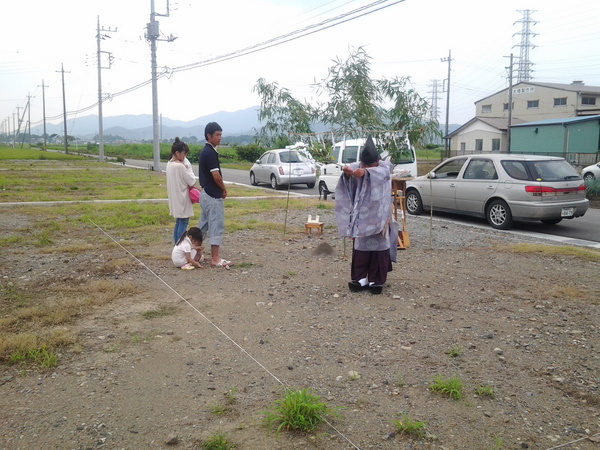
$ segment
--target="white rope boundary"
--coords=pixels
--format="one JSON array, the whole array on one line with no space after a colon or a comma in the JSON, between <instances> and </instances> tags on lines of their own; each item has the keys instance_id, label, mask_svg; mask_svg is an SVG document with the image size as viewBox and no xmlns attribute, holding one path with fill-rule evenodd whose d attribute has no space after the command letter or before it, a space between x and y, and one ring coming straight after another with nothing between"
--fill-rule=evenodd
<instances>
[{"instance_id":1,"label":"white rope boundary","mask_svg":"<svg viewBox=\"0 0 600 450\"><path fill-rule=\"evenodd\" d=\"M251 360L272 377L275 381L286 389L290 390L286 383L279 379L275 374L270 371L261 363L216 324L205 315L179 293L142 261L126 248L122 245L97 224L91 220L89 221L112 241L116 244L147 270L165 286L203 318L207 322ZM361 449L324 417L322 417L323 421L329 426L345 440L356 449L360 450Z\"/></svg>"}]
</instances>

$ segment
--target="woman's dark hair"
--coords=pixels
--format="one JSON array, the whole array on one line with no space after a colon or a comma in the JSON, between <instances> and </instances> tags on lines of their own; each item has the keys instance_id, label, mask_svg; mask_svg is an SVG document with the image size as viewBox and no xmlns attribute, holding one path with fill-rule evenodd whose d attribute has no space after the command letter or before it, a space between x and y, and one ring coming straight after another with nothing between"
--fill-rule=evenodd
<instances>
[{"instance_id":1,"label":"woman's dark hair","mask_svg":"<svg viewBox=\"0 0 600 450\"><path fill-rule=\"evenodd\" d=\"M179 239L176 244L177 245L181 244L187 235L188 236L194 239L200 243L201 244L203 240L203 235L201 230L197 227L190 227L188 230L184 231Z\"/></svg>"},{"instance_id":2,"label":"woman's dark hair","mask_svg":"<svg viewBox=\"0 0 600 450\"><path fill-rule=\"evenodd\" d=\"M189 148L187 144L179 139L179 137L176 137L174 143L172 144L171 151L171 156L173 156L178 152L183 152L187 153L189 152Z\"/></svg>"},{"instance_id":3,"label":"woman's dark hair","mask_svg":"<svg viewBox=\"0 0 600 450\"><path fill-rule=\"evenodd\" d=\"M205 133L205 138L208 142L208 136L213 134L217 131L223 131L221 127L218 123L214 122L210 122L205 126L205 130L204 135Z\"/></svg>"}]
</instances>

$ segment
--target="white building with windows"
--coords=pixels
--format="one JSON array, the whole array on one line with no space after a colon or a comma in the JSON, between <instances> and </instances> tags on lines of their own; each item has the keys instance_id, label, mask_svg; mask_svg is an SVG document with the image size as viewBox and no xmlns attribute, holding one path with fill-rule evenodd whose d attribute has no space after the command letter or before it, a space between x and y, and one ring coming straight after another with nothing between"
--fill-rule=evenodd
<instances>
[{"instance_id":1,"label":"white building with windows","mask_svg":"<svg viewBox=\"0 0 600 450\"><path fill-rule=\"evenodd\" d=\"M586 86L581 80L569 84L522 82L475 102L476 116L472 119L448 135L452 155L476 152L489 152L494 151L509 152L508 134L509 119L512 126L524 123L542 120L596 115L600 114L600 86ZM513 105L509 118L509 103Z\"/></svg>"}]
</instances>

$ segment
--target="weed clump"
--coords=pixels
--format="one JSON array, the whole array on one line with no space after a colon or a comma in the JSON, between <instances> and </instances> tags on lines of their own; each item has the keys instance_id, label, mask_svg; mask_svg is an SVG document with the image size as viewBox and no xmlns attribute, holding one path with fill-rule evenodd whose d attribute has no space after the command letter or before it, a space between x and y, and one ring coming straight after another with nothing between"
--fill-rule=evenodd
<instances>
[{"instance_id":1,"label":"weed clump","mask_svg":"<svg viewBox=\"0 0 600 450\"><path fill-rule=\"evenodd\" d=\"M330 408L325 403L320 401L320 397L305 389L300 390L286 390L285 394L283 398L275 401L272 406L271 410L264 412L265 416L264 421L269 428L276 426L276 432L279 433L282 429L291 430L296 430L306 432L311 432L328 417L339 417L337 411L339 407Z\"/></svg>"},{"instance_id":2,"label":"weed clump","mask_svg":"<svg viewBox=\"0 0 600 450\"><path fill-rule=\"evenodd\" d=\"M393 422L397 429L400 434L402 434L417 438L424 438L426 433L425 430L427 422L425 421L419 421L410 417L407 413L403 413L399 420L394 420Z\"/></svg>"},{"instance_id":3,"label":"weed clump","mask_svg":"<svg viewBox=\"0 0 600 450\"><path fill-rule=\"evenodd\" d=\"M455 400L459 400L462 396L463 383L459 379L455 377L451 377L446 379L440 376L435 376L432 384L428 387L433 391L445 395Z\"/></svg>"}]
</instances>

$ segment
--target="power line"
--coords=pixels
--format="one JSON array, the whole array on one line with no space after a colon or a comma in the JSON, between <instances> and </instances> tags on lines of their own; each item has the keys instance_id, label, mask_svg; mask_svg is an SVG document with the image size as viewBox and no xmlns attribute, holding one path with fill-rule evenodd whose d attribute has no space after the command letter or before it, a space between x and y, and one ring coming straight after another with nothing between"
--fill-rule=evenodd
<instances>
[{"instance_id":1,"label":"power line","mask_svg":"<svg viewBox=\"0 0 600 450\"><path fill-rule=\"evenodd\" d=\"M237 58L261 51L334 27L395 5L406 0L378 0L374 2L320 22L303 28L262 42L245 48L206 60L186 65L173 68L165 67L162 72L158 73L156 79L159 79L177 72L186 71L211 65ZM129 93L146 86L152 83L152 78L119 92L111 94L106 94L103 102L122 95ZM94 109L98 106L98 101L96 103L78 110L66 112L68 115L79 114ZM59 119L62 115L58 115L53 117L48 117L47 120L54 120ZM36 122L35 125L39 124L41 122Z\"/></svg>"}]
</instances>

